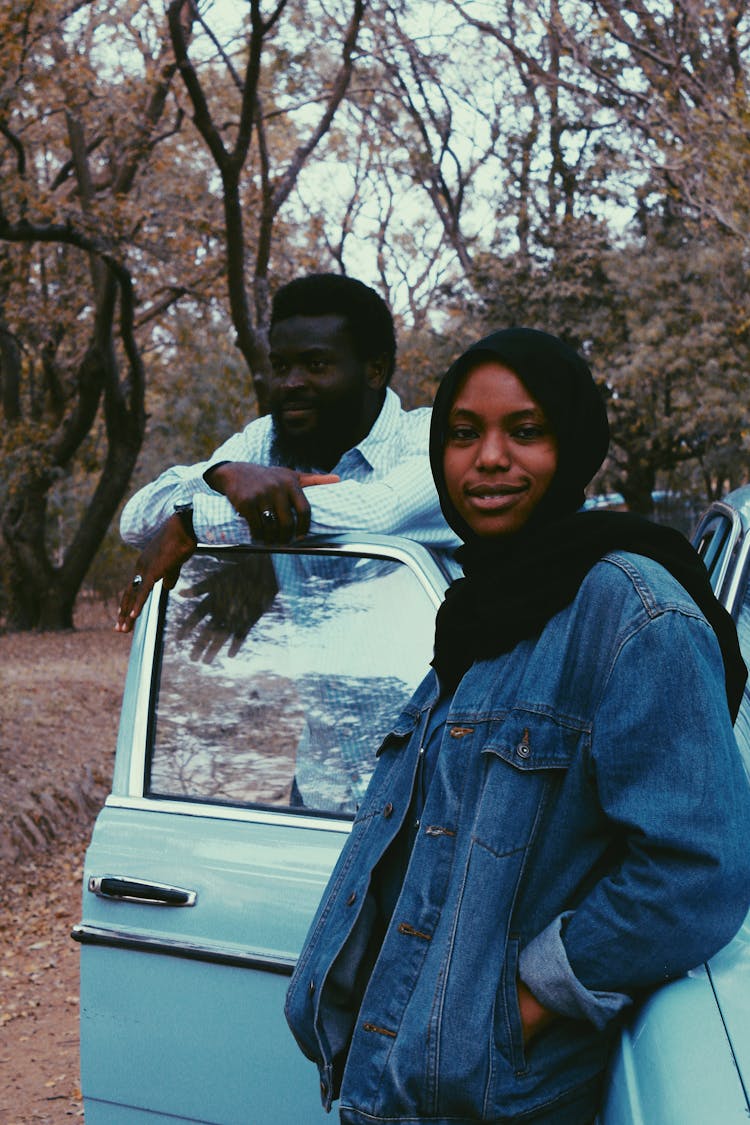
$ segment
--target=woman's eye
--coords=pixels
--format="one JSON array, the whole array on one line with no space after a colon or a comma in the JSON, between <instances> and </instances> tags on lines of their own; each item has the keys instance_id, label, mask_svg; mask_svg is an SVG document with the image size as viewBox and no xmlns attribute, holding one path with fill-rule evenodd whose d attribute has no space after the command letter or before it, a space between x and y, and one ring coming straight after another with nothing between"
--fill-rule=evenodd
<instances>
[{"instance_id":1,"label":"woman's eye","mask_svg":"<svg viewBox=\"0 0 750 1125\"><path fill-rule=\"evenodd\" d=\"M515 435L519 440L526 441L531 441L536 440L544 436L545 430L541 425L525 425L515 430Z\"/></svg>"},{"instance_id":2,"label":"woman's eye","mask_svg":"<svg viewBox=\"0 0 750 1125\"><path fill-rule=\"evenodd\" d=\"M450 428L448 436L448 441L461 442L472 441L476 436L476 431L471 427L462 425L460 426L454 426Z\"/></svg>"}]
</instances>

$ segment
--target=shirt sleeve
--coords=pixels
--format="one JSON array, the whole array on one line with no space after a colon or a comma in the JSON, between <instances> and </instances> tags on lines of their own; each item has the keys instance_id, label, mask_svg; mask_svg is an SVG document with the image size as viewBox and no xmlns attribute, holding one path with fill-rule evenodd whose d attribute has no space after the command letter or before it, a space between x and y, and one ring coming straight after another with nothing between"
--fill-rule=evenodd
<instances>
[{"instance_id":1,"label":"shirt sleeve","mask_svg":"<svg viewBox=\"0 0 750 1125\"><path fill-rule=\"evenodd\" d=\"M650 620L620 647L594 724L592 762L600 806L622 844L620 860L599 880L575 909L557 919L531 941L521 954L520 976L540 1002L554 1010L602 1026L635 995L681 975L708 959L732 938L744 918L750 902L750 859L747 842L750 826L750 789L728 715L721 657L715 635L703 618L669 610ZM653 682L644 683L645 668L654 669Z\"/></svg>"},{"instance_id":2,"label":"shirt sleeve","mask_svg":"<svg viewBox=\"0 0 750 1125\"><path fill-rule=\"evenodd\" d=\"M308 487L304 490L311 508L311 533L333 533L345 531L368 531L380 534L399 534L429 545L439 547L456 547L461 542L446 523L441 511L428 457L424 454L407 457L380 479L362 482L351 480L342 481L337 484Z\"/></svg>"},{"instance_id":3,"label":"shirt sleeve","mask_svg":"<svg viewBox=\"0 0 750 1125\"><path fill-rule=\"evenodd\" d=\"M268 441L269 419L261 418L253 421L242 431L232 436L219 447L208 460L189 466L178 465L166 470L155 481L141 489L130 499L123 510L120 523L121 538L129 545L142 548L159 529L174 513L177 506L192 504L194 509L194 528L199 539L203 538L201 531L210 526L215 532L209 542L226 541L221 537L228 527L232 529L230 534L238 537L225 540L232 542L250 542L250 537L246 522L238 517L225 497L211 489L203 475L214 465L223 461L237 461L260 464L268 464ZM244 525L245 537L241 539L242 530L239 524Z\"/></svg>"},{"instance_id":4,"label":"shirt sleeve","mask_svg":"<svg viewBox=\"0 0 750 1125\"><path fill-rule=\"evenodd\" d=\"M359 481L347 480L333 484L311 486L303 489L311 510L310 534L333 534L349 531L367 531L379 534L400 534L436 548L455 548L461 543L443 518L428 461L423 457L409 457L380 480ZM253 541L247 522L235 512L226 498L207 489L193 496L193 527L199 542L245 544Z\"/></svg>"}]
</instances>

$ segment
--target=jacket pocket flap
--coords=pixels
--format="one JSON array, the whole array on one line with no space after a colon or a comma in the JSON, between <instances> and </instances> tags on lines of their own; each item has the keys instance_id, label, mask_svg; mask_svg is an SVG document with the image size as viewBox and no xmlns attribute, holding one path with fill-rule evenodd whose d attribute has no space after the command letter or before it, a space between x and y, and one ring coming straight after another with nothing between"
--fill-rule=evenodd
<instances>
[{"instance_id":1,"label":"jacket pocket flap","mask_svg":"<svg viewBox=\"0 0 750 1125\"><path fill-rule=\"evenodd\" d=\"M399 715L390 731L385 735L376 753L377 757L387 748L399 743L405 743L413 732L419 720L420 712L407 706Z\"/></svg>"},{"instance_id":2,"label":"jacket pocket flap","mask_svg":"<svg viewBox=\"0 0 750 1125\"><path fill-rule=\"evenodd\" d=\"M590 731L570 720L565 720L543 713L521 709L513 709L502 719L490 721L483 752L496 755L515 768L525 770L550 769L565 769L590 741Z\"/></svg>"}]
</instances>

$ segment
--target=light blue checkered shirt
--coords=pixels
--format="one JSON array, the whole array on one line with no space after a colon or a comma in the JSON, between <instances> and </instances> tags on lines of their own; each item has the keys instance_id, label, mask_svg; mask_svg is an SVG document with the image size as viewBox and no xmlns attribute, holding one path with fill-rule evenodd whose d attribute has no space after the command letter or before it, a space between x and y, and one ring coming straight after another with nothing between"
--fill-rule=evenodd
<instances>
[{"instance_id":1,"label":"light blue checkered shirt","mask_svg":"<svg viewBox=\"0 0 750 1125\"><path fill-rule=\"evenodd\" d=\"M304 490L311 508L311 533L328 534L352 530L388 534L400 534L438 548L456 547L460 542L444 521L429 465L428 449L431 409L425 408L404 412L397 394L389 388L382 408L368 435L356 446L344 453L332 472L342 478L339 483L309 487ZM222 444L209 460L190 466L174 466L134 495L123 510L120 528L123 541L141 549L180 505L193 505L193 526L198 542L239 544L252 542L248 524L232 507L228 500L208 486L203 475L218 462L235 461L266 465L273 464L274 427L270 415L251 421L245 428Z\"/></svg>"}]
</instances>

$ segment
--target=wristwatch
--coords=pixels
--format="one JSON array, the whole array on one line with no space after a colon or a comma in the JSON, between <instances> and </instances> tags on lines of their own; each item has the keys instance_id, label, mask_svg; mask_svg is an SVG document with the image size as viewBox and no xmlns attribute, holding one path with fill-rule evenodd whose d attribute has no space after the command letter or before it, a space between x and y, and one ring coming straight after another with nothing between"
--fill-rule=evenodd
<instances>
[{"instance_id":1,"label":"wristwatch","mask_svg":"<svg viewBox=\"0 0 750 1125\"><path fill-rule=\"evenodd\" d=\"M197 538L194 531L193 522L193 507L192 503L185 503L181 504L174 504L175 514L179 516L184 530L193 540L197 542Z\"/></svg>"}]
</instances>

